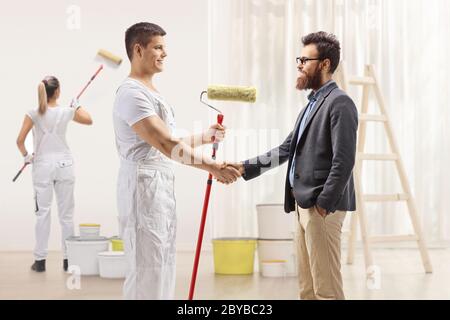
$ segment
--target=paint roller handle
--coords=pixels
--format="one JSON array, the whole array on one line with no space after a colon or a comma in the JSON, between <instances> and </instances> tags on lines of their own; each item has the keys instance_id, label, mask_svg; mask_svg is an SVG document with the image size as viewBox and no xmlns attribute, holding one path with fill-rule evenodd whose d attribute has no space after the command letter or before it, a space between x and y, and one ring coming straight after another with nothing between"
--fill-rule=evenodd
<instances>
[{"instance_id":1,"label":"paint roller handle","mask_svg":"<svg viewBox=\"0 0 450 320\"><path fill-rule=\"evenodd\" d=\"M205 195L202 214L200 226L197 243L195 256L193 270L192 274L188 299L193 300L194 293L197 274L203 237L208 207L209 202L212 183L213 182L212 177L213 177L211 173L209 173L207 183L207 187ZM222 125L224 117L223 114L218 114L217 119L218 124ZM213 147L213 151L212 158L215 159L216 155L216 151L219 143L214 143ZM213 137L213 141L216 139Z\"/></svg>"},{"instance_id":2,"label":"paint roller handle","mask_svg":"<svg viewBox=\"0 0 450 320\"><path fill-rule=\"evenodd\" d=\"M17 179L21 174L26 167L29 163L25 163L15 176L12 181L15 182Z\"/></svg>"},{"instance_id":3,"label":"paint roller handle","mask_svg":"<svg viewBox=\"0 0 450 320\"><path fill-rule=\"evenodd\" d=\"M217 116L217 120L218 124L222 125L224 117L224 115L222 114L218 114Z\"/></svg>"},{"instance_id":4,"label":"paint roller handle","mask_svg":"<svg viewBox=\"0 0 450 320\"><path fill-rule=\"evenodd\" d=\"M213 153L212 158L215 159L216 157L216 151L218 148L218 143L216 142L214 142L215 138L214 136L213 139ZM222 114L218 114L217 117L217 123L221 125L222 125L224 117L224 115Z\"/></svg>"},{"instance_id":5,"label":"paint roller handle","mask_svg":"<svg viewBox=\"0 0 450 320\"><path fill-rule=\"evenodd\" d=\"M100 65L98 69L94 75L92 76L91 81L95 79L95 78L103 68L103 65Z\"/></svg>"},{"instance_id":6,"label":"paint roller handle","mask_svg":"<svg viewBox=\"0 0 450 320\"><path fill-rule=\"evenodd\" d=\"M89 81L78 95L77 98L78 100L84 92L91 83L96 77L103 68L103 65L100 65L100 66L93 76L91 78Z\"/></svg>"}]
</instances>

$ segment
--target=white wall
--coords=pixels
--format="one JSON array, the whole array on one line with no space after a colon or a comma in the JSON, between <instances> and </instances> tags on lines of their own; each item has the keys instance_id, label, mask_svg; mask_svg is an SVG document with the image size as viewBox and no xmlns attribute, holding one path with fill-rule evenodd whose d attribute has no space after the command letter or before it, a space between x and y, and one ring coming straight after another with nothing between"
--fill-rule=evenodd
<instances>
[{"instance_id":1,"label":"white wall","mask_svg":"<svg viewBox=\"0 0 450 320\"><path fill-rule=\"evenodd\" d=\"M93 116L94 126L85 127L72 122L67 137L76 161L76 200L75 223L93 222L102 224L102 234L109 237L118 233L115 189L118 165L114 141L111 110L116 89L129 70L129 66L124 47L124 31L133 23L147 21L159 24L167 31L166 41L168 52L165 72L156 77L156 86L175 107L178 127L190 130L201 124L206 129L210 112L198 102L199 93L207 86L207 36L207 0L174 1L134 0L123 2L75 0L71 1L58 1L44 0L37 2L18 0L2 6L0 13L0 38L2 42L0 56L2 111L0 130L0 142L2 149L0 173L0 250L32 250L34 243L34 207L30 168L13 184L11 180L22 164L22 158L16 147L15 141L26 111L37 106L37 84L46 75L55 75L60 79L62 86L61 104L67 104L78 92L88 80L100 63L95 56L98 49L103 48L122 56L124 60L119 69L107 67L91 85L81 100ZM179 248L194 250L207 173L187 167L176 167L177 212L179 217L178 240ZM81 7L81 30L70 30L66 27L69 16L65 10L72 4ZM49 250L60 250L60 231L55 206L52 213L52 224ZM31 148L31 138L26 144Z\"/></svg>"}]
</instances>

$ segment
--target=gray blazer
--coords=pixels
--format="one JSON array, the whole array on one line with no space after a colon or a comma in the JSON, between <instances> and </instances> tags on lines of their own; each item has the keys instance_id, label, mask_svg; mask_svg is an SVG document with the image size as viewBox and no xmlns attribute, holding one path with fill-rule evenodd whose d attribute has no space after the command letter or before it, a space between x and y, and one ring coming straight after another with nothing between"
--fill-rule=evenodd
<instances>
[{"instance_id":1,"label":"gray blazer","mask_svg":"<svg viewBox=\"0 0 450 320\"><path fill-rule=\"evenodd\" d=\"M288 213L295 210L295 201L302 208L310 208L316 204L330 212L340 211L356 211L354 185L352 172L355 161L358 120L358 114L354 103L346 93L338 88L335 82L331 80L320 92L315 106L308 118L298 144L296 155L294 160L295 148L298 136L298 129L306 107L300 112L293 130L281 145L258 157L244 161L245 173L242 177L246 180L250 180L275 167L288 161L288 168L286 177L284 210ZM293 161L295 161L294 187L292 189L289 181L289 171Z\"/></svg>"}]
</instances>

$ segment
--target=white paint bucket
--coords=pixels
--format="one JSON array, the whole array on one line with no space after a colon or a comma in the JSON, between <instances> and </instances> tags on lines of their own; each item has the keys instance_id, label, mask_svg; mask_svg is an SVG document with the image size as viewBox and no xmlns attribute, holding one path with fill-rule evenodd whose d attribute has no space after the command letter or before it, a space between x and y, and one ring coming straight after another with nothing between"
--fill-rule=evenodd
<instances>
[{"instance_id":1,"label":"white paint bucket","mask_svg":"<svg viewBox=\"0 0 450 320\"><path fill-rule=\"evenodd\" d=\"M269 260L267 261L262 261L261 266L262 264L262 268L261 272L262 276L267 277L285 277L287 274L287 268L286 261L284 260Z\"/></svg>"},{"instance_id":2,"label":"white paint bucket","mask_svg":"<svg viewBox=\"0 0 450 320\"><path fill-rule=\"evenodd\" d=\"M107 251L109 247L109 238L103 237L84 239L80 237L71 237L66 240L69 269L72 266L76 266L78 268L81 275L98 275L99 273L98 253L101 252Z\"/></svg>"},{"instance_id":3,"label":"white paint bucket","mask_svg":"<svg viewBox=\"0 0 450 320\"><path fill-rule=\"evenodd\" d=\"M261 273L263 269L262 262L265 261L281 260L285 261L286 267L286 276L297 276L297 255L295 242L292 240L258 240L257 249L258 258L259 262L259 269Z\"/></svg>"},{"instance_id":4,"label":"white paint bucket","mask_svg":"<svg viewBox=\"0 0 450 320\"><path fill-rule=\"evenodd\" d=\"M98 253L99 271L100 277L105 278L113 278L111 279L125 278L126 268L127 266L124 253L123 251L107 251Z\"/></svg>"}]
</instances>

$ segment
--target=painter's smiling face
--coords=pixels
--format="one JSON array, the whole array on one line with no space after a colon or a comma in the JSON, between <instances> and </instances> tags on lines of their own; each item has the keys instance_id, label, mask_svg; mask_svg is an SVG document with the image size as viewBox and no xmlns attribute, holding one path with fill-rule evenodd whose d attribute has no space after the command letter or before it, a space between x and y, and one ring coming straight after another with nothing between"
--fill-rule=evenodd
<instances>
[{"instance_id":1,"label":"painter's smiling face","mask_svg":"<svg viewBox=\"0 0 450 320\"><path fill-rule=\"evenodd\" d=\"M151 40L142 52L143 56L143 64L145 65L145 69L151 73L158 73L164 71L164 61L167 55L165 48L165 44L164 37L159 35L157 36L153 36Z\"/></svg>"}]
</instances>

